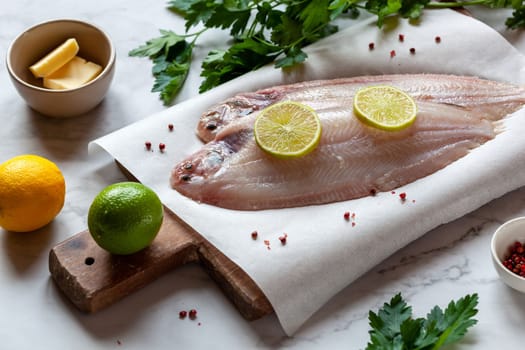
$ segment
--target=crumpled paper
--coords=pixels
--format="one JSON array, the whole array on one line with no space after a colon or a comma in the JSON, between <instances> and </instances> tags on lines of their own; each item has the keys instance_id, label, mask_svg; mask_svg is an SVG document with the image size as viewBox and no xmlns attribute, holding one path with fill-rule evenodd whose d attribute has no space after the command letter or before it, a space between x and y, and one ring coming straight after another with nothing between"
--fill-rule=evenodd
<instances>
[{"instance_id":1,"label":"crumpled paper","mask_svg":"<svg viewBox=\"0 0 525 350\"><path fill-rule=\"evenodd\" d=\"M525 112L519 111L506 119L504 131L495 138L442 170L398 189L408 195L404 203L397 195L386 193L350 201L316 206L262 211L234 211L197 203L172 190L169 185L170 171L174 165L202 146L194 131L200 114L210 106L236 93L295 81L372 74L405 73L441 73L471 75L521 84L525 81L525 58L494 30L477 20L449 10L426 11L419 24L391 18L381 30L376 27L374 18L368 18L308 48L309 60L299 68L285 72L269 67L265 67L94 141L90 146L91 150L102 148L127 169L140 181L156 191L165 205L201 234L250 275L269 299L286 333L291 335L317 310L339 291L387 257L435 227L453 220L508 192L525 184ZM146 151L143 144L147 140L152 142L152 151ZM287 233L287 245L282 245L278 238ZM346 221L342 215L348 211L356 215ZM159 143L167 145L163 154L156 149ZM253 240L250 233L258 230L258 240ZM171 133L167 127L170 123L175 127ZM375 49L368 49L372 41Z\"/></svg>"}]
</instances>

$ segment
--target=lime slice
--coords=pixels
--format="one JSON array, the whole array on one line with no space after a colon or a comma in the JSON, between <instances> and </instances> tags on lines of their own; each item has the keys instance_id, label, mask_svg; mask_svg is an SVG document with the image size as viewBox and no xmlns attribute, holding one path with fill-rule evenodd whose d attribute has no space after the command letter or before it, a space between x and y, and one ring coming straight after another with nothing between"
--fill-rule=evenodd
<instances>
[{"instance_id":1,"label":"lime slice","mask_svg":"<svg viewBox=\"0 0 525 350\"><path fill-rule=\"evenodd\" d=\"M294 158L303 156L314 150L317 146L321 137L321 122L315 111L309 106L299 103L291 101L285 101L270 106L260 112L255 121L254 130L255 139L260 148L271 155L281 158Z\"/></svg>"},{"instance_id":2,"label":"lime slice","mask_svg":"<svg viewBox=\"0 0 525 350\"><path fill-rule=\"evenodd\" d=\"M354 97L354 110L358 118L365 123L369 125L383 130L392 131L398 131L409 127L415 120L417 112L417 107L413 98L401 90L391 86L384 86L370 86L358 90Z\"/></svg>"}]
</instances>

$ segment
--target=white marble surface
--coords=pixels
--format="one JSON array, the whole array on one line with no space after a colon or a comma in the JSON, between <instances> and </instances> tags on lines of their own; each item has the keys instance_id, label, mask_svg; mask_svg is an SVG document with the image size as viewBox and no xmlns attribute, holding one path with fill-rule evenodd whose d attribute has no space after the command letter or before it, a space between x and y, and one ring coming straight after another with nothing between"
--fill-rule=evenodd
<instances>
[{"instance_id":1,"label":"white marble surface","mask_svg":"<svg viewBox=\"0 0 525 350\"><path fill-rule=\"evenodd\" d=\"M519 189L452 223L439 227L389 258L331 300L293 338L286 337L273 314L255 322L246 322L199 266L187 266L171 273L108 309L93 315L81 314L63 298L50 279L47 262L48 251L61 241L86 228L87 211L94 196L106 185L124 179L111 160L89 158L86 147L89 141L164 109L156 95L149 92L152 83L150 61L128 57L127 52L157 34L159 28L182 31L183 22L165 8L165 2L124 1L120 0L83 2L57 0L44 4L34 1L5 2L0 13L0 54L3 62L9 44L15 36L29 26L44 20L61 17L84 19L103 27L113 39L117 49L117 70L114 83L106 99L98 108L84 116L68 120L48 119L29 110L11 85L4 64L0 65L0 106L2 122L0 129L0 161L25 153L36 153L54 160L63 171L67 182L66 206L52 224L34 233L16 234L0 230L0 349L102 349L119 348L134 349L155 348L220 348L363 349L368 339L368 310L375 310L397 292L402 292L417 316L422 316L436 304L444 307L449 301L475 291L480 297L478 323L454 349L492 349L500 345L518 348L521 344L521 327L525 320L525 297L502 284L491 265L489 247L491 235L498 225L513 217L525 215L525 188ZM179 101L195 95L199 77L195 69ZM178 311L192 308L198 309L198 320L179 320ZM524 52L525 42L523 33L503 33ZM498 18L479 12L483 20L498 26ZM197 49L197 55L204 55L206 48Z\"/></svg>"}]
</instances>

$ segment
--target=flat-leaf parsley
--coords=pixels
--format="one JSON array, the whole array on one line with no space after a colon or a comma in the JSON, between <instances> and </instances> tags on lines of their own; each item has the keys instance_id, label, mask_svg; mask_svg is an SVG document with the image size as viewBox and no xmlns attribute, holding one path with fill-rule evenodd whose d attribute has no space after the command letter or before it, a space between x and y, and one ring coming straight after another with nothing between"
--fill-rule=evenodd
<instances>
[{"instance_id":1,"label":"flat-leaf parsley","mask_svg":"<svg viewBox=\"0 0 525 350\"><path fill-rule=\"evenodd\" d=\"M369 332L371 338L365 350L437 350L443 346L461 340L469 328L478 322L472 318L477 314L478 294L467 295L455 301L451 301L444 311L436 305L428 314L426 318L412 318L412 309L403 299L401 294L397 294L376 313L369 311L369 323L372 328Z\"/></svg>"},{"instance_id":2,"label":"flat-leaf parsley","mask_svg":"<svg viewBox=\"0 0 525 350\"><path fill-rule=\"evenodd\" d=\"M356 18L362 10L377 16L377 24L380 28L387 17L397 15L409 19L418 19L425 8L450 8L480 5L492 8L508 8L513 9L512 15L505 22L508 28L525 28L525 0L475 0L443 2L435 0L275 0L268 1L253 0L169 0L168 8L184 17L186 33L182 36L167 30L160 30L161 36L149 40L139 47L130 51L129 56L149 57L154 63L152 72L155 80L152 92L158 92L165 105L170 104L183 85L190 69L193 49L199 36L204 32L212 28L228 30L232 40L226 50L213 49L202 63L201 75L204 79L198 91L203 92L250 71L273 62L276 68L286 68L305 61L308 57L302 48L339 30L333 20L341 18ZM203 28L194 32L189 31L196 27Z\"/></svg>"}]
</instances>

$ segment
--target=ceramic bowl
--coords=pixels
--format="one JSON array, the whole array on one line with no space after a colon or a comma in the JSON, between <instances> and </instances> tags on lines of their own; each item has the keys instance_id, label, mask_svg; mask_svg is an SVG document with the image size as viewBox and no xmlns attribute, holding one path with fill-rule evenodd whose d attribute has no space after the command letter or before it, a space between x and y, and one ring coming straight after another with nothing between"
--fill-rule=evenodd
<instances>
[{"instance_id":1,"label":"ceramic bowl","mask_svg":"<svg viewBox=\"0 0 525 350\"><path fill-rule=\"evenodd\" d=\"M491 251L493 263L497 272L502 280L509 286L516 290L525 293L525 278L522 277L514 273L505 267L502 262L508 254L511 246L517 241L524 243L525 241L525 217L518 217L505 223L498 228L493 235L491 242Z\"/></svg>"},{"instance_id":2,"label":"ceramic bowl","mask_svg":"<svg viewBox=\"0 0 525 350\"><path fill-rule=\"evenodd\" d=\"M57 19L44 22L29 28L14 39L7 51L6 64L11 80L20 95L30 107L44 115L60 118L65 118L79 115L88 112L102 101L108 90L114 75L115 67L115 49L109 37L99 28L92 24L73 19ZM42 79L35 78L28 68L69 38L76 38L80 48L78 56L102 66L103 70L97 77L88 83L78 88L62 90L52 90L43 87Z\"/></svg>"}]
</instances>

